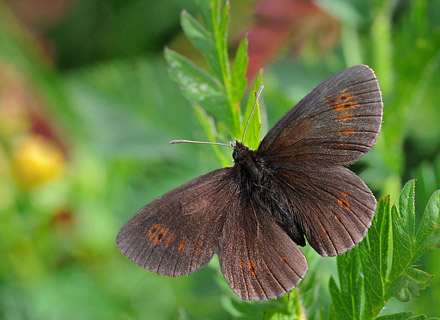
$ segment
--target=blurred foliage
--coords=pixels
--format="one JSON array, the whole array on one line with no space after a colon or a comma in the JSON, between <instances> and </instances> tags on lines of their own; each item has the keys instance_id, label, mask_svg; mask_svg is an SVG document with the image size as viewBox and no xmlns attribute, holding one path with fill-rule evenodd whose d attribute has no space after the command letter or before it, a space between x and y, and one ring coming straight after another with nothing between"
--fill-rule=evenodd
<instances>
[{"instance_id":1,"label":"blurred foliage","mask_svg":"<svg viewBox=\"0 0 440 320\"><path fill-rule=\"evenodd\" d=\"M196 176L218 167L219 154L210 147L187 145L169 146L171 139L211 140L241 138L244 117L232 115L232 127L220 126L214 131L220 136L209 136L209 122L202 126L200 112L196 113L172 79L162 51L163 46L184 54L197 67L212 67L209 77L221 76L224 82L215 84L226 94L226 111L240 100L245 114L244 85L217 67L213 60L205 62L195 49L202 45L187 33L207 20L198 15L194 1L92 1L80 0L67 2L59 0L65 9L56 11L57 17L37 24L39 1L0 1L0 220L0 251L3 255L0 265L0 318L9 319L138 319L223 319L251 314L259 320L263 315L277 319L299 304L312 307L306 311L309 316L318 318L332 304L327 284L330 276L337 277L336 259L320 257L306 246L304 251L310 265L309 274L297 290L276 301L244 303L235 298L222 277L215 258L208 268L188 277L172 279L147 272L129 262L117 251L114 240L119 228L138 209L161 194ZM440 2L433 0L370 1L320 0L292 31L296 35L283 41L270 65L265 66L262 111L263 133L290 108L322 80L349 65L366 63L374 69L381 85L384 101L384 121L381 135L373 151L352 167L380 197L391 194L391 201L397 200L403 182L416 177L416 220L420 220L432 193L440 187L440 71ZM230 62L228 56L243 57L243 33L256 30L248 13L260 10L275 0L231 2L230 44L214 43L222 48L220 68ZM438 250L432 250L416 263L418 268L436 276L420 296L405 304L389 302L387 313L406 309L432 316L440 316L438 267L440 260ZM334 21L339 37L326 50L322 50L320 21ZM186 42L182 36L181 24L192 43ZM409 318L408 312L396 320ZM225 153L223 163L231 161Z\"/></svg>"}]
</instances>

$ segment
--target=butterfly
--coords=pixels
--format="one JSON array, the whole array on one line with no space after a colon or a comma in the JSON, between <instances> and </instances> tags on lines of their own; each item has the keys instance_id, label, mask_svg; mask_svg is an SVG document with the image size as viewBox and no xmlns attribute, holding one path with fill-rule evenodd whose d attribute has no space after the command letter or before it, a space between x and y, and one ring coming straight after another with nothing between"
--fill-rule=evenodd
<instances>
[{"instance_id":1,"label":"butterfly","mask_svg":"<svg viewBox=\"0 0 440 320\"><path fill-rule=\"evenodd\" d=\"M306 240L321 256L336 256L352 248L364 238L373 218L377 203L371 191L357 175L345 167L357 161L372 148L380 132L383 109L381 92L374 71L365 65L357 65L341 71L321 83L281 118L262 140L257 150L251 150L239 141L232 143L234 166L213 171L194 179L159 197L138 211L120 230L116 242L120 251L138 265L157 274L175 277L194 273L208 263L217 251L222 272L232 291L244 300L265 300L279 297L296 287L305 276L308 268L306 259L298 246L305 246Z\"/></svg>"}]
</instances>

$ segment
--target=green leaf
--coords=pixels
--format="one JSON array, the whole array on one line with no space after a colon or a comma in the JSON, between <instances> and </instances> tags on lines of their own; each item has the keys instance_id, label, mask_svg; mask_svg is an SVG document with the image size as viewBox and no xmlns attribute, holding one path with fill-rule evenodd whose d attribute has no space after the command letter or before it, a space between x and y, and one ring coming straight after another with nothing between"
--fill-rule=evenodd
<instances>
[{"instance_id":1,"label":"green leaf","mask_svg":"<svg viewBox=\"0 0 440 320\"><path fill-rule=\"evenodd\" d=\"M248 63L247 48L248 50L248 42L245 37L240 43L236 53L232 69L232 98L234 102L239 103L245 92L247 84L246 76L246 72Z\"/></svg>"},{"instance_id":2,"label":"green leaf","mask_svg":"<svg viewBox=\"0 0 440 320\"><path fill-rule=\"evenodd\" d=\"M198 68L187 59L173 51L169 49L165 49L165 57L170 67L170 72L173 79L180 84L182 92L186 96L188 100L203 107L208 114L213 116L218 120L227 123L231 122L229 115L225 110L227 110L227 99L221 87L211 76Z\"/></svg>"},{"instance_id":3,"label":"green leaf","mask_svg":"<svg viewBox=\"0 0 440 320\"><path fill-rule=\"evenodd\" d=\"M409 263L411 263L411 259L409 258L414 250L413 243L415 224L414 185L415 182L412 180L405 185L400 195L399 208L393 206L392 214L393 228L393 242L396 247L396 249L393 255L393 260L390 277L393 282L400 274L401 271L406 269Z\"/></svg>"},{"instance_id":4,"label":"green leaf","mask_svg":"<svg viewBox=\"0 0 440 320\"><path fill-rule=\"evenodd\" d=\"M390 208L390 200L388 196L379 201L376 213L367 236L359 245L361 260L362 271L364 276L365 290L365 310L363 316L364 320L372 317L375 309L379 305L383 304L385 299L385 282L387 271L391 245L389 241L391 209Z\"/></svg>"},{"instance_id":5,"label":"green leaf","mask_svg":"<svg viewBox=\"0 0 440 320\"><path fill-rule=\"evenodd\" d=\"M208 30L212 32L213 28L213 23L211 11L212 13L212 8L214 8L218 6L218 2L219 0L210 1L204 0L196 0L196 3L200 12L201 12L204 22Z\"/></svg>"},{"instance_id":6,"label":"green leaf","mask_svg":"<svg viewBox=\"0 0 440 320\"><path fill-rule=\"evenodd\" d=\"M262 83L262 71L260 71L255 83L254 87L249 95L248 101L245 113L244 122L243 126L245 127L250 115L251 115L243 143L247 145L251 149L256 150L258 147L260 142L261 124L261 113L260 104L259 100L255 100L257 91L258 91ZM255 109L252 115L250 114L256 101Z\"/></svg>"},{"instance_id":7,"label":"green leaf","mask_svg":"<svg viewBox=\"0 0 440 320\"><path fill-rule=\"evenodd\" d=\"M284 296L277 301L283 302L283 307L272 310L266 311L265 314L264 319L269 320L286 320L305 319L305 314L300 302L300 297L298 293L298 289L294 289Z\"/></svg>"},{"instance_id":8,"label":"green leaf","mask_svg":"<svg viewBox=\"0 0 440 320\"><path fill-rule=\"evenodd\" d=\"M207 61L218 79L222 77L221 69L217 55L216 47L213 38L212 33L208 31L201 25L187 12L183 11L181 15L181 24L183 29L185 33L188 38L194 45L204 56Z\"/></svg>"},{"instance_id":9,"label":"green leaf","mask_svg":"<svg viewBox=\"0 0 440 320\"><path fill-rule=\"evenodd\" d=\"M360 319L361 315L362 293L363 280L360 273L361 263L358 248L354 248L337 258L338 274L339 276L340 288L338 288L334 279L330 277L329 287L333 302L331 313L331 319Z\"/></svg>"},{"instance_id":10,"label":"green leaf","mask_svg":"<svg viewBox=\"0 0 440 320\"><path fill-rule=\"evenodd\" d=\"M413 314L412 312L406 311L404 312L403 312L392 314L387 315L376 318L376 320L405 320L410 318Z\"/></svg>"},{"instance_id":11,"label":"green leaf","mask_svg":"<svg viewBox=\"0 0 440 320\"><path fill-rule=\"evenodd\" d=\"M418 254L421 255L426 251L434 247L439 245L440 241L440 231L439 227L440 221L440 191L436 191L431 197L427 205L425 210L416 235L416 242L420 245L418 249Z\"/></svg>"},{"instance_id":12,"label":"green leaf","mask_svg":"<svg viewBox=\"0 0 440 320\"><path fill-rule=\"evenodd\" d=\"M194 109L197 116L210 142L217 142L215 132L216 132L214 122L213 124L212 118L210 118L200 106L196 105L194 105ZM217 145L212 145L216 154L216 155L220 162L223 167L226 167L231 165L230 161L225 155L220 149Z\"/></svg>"},{"instance_id":13,"label":"green leaf","mask_svg":"<svg viewBox=\"0 0 440 320\"><path fill-rule=\"evenodd\" d=\"M415 297L419 295L419 292L427 287L433 276L421 270L414 268L410 268L406 273L398 278L392 285L390 289L391 294L399 300L403 302L409 301L411 296Z\"/></svg>"},{"instance_id":14,"label":"green leaf","mask_svg":"<svg viewBox=\"0 0 440 320\"><path fill-rule=\"evenodd\" d=\"M418 228L416 232L415 205L415 180L410 180L403 188L399 198L399 208L394 204L391 208L389 196L380 200L378 204L376 214L366 237L359 245L347 253L337 258L340 283L338 288L334 279L330 279L329 287L332 298L332 304L330 310L330 318L343 319L371 319L377 316L390 298L394 297L403 302L419 295L420 291L426 288L433 277L426 272L412 267L425 251L438 244L439 236L438 230L440 205L440 191L435 192L428 203ZM415 319L411 313L399 313L382 317L378 319ZM362 296L362 278L364 294Z\"/></svg>"},{"instance_id":15,"label":"green leaf","mask_svg":"<svg viewBox=\"0 0 440 320\"><path fill-rule=\"evenodd\" d=\"M393 241L395 244L395 248L393 255L393 261L390 276L390 282L392 282L390 289L390 294L401 301L408 301L411 295L414 297L418 295L420 291L426 288L431 280L432 276L422 271L412 267L421 256L425 252L434 245L438 243L435 235L439 222L439 215L440 203L439 192L434 193L427 205L416 234L415 229L415 208L414 201L415 181L413 180L405 185L400 197L399 205L399 209L393 207Z\"/></svg>"}]
</instances>

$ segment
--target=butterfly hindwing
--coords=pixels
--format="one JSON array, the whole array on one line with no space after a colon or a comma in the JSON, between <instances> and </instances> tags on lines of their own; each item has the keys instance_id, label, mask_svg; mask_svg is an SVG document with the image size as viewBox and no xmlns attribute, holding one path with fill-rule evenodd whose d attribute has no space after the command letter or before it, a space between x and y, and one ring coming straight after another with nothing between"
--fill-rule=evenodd
<instances>
[{"instance_id":1,"label":"butterfly hindwing","mask_svg":"<svg viewBox=\"0 0 440 320\"><path fill-rule=\"evenodd\" d=\"M292 214L299 223L310 245L320 254L324 256L332 256L341 254L350 249L364 238L370 225L375 212L376 200L373 194L361 179L347 168L337 165L330 166L300 163L293 165L288 165L278 168L277 173L274 177L281 187L285 199L288 199Z\"/></svg>"},{"instance_id":2,"label":"butterfly hindwing","mask_svg":"<svg viewBox=\"0 0 440 320\"><path fill-rule=\"evenodd\" d=\"M298 247L280 227L263 207L257 205L258 201L254 201L245 194L233 200L230 206L229 214L225 223L219 251L219 257L222 271L231 289L240 297L245 300L259 300L274 299L283 295L294 288L307 273L307 261Z\"/></svg>"},{"instance_id":3,"label":"butterfly hindwing","mask_svg":"<svg viewBox=\"0 0 440 320\"><path fill-rule=\"evenodd\" d=\"M117 237L117 245L120 251L138 265L146 269L157 273L174 277L195 272L210 261L217 248L221 234L225 215L224 213L225 199L230 197L227 179L229 168L216 170L192 180L177 188L161 196L143 208L130 220L124 225Z\"/></svg>"},{"instance_id":4,"label":"butterfly hindwing","mask_svg":"<svg viewBox=\"0 0 440 320\"><path fill-rule=\"evenodd\" d=\"M382 98L378 83L373 71L368 66L359 65L341 71L320 84L279 120L264 138L258 150L260 155L274 162L299 161L307 161L340 164L349 164L356 161L371 149L379 133L382 120Z\"/></svg>"}]
</instances>

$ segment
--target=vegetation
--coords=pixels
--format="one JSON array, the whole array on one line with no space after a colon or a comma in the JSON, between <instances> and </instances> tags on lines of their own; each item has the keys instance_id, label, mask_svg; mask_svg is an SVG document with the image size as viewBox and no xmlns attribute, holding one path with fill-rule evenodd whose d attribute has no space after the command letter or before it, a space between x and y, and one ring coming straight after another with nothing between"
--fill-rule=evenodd
<instances>
[{"instance_id":1,"label":"vegetation","mask_svg":"<svg viewBox=\"0 0 440 320\"><path fill-rule=\"evenodd\" d=\"M301 44L301 49L277 58L258 73L248 52L248 41L230 27L246 23L245 12L254 9L254 3L232 7L222 1L160 1L155 5L139 0L130 0L124 4L86 0L74 2L67 15L43 31L57 55L52 66L36 39L5 4L0 3L0 223L0 251L4 253L0 266L0 317L7 319L93 319L110 318L135 319L226 319L421 319L440 315L439 255L440 231L440 141L440 90L440 2L426 0L406 1L319 0L307 17L310 22L296 25L291 40ZM321 258L309 246L303 249L310 266L309 273L297 289L276 301L244 303L233 294L222 277L216 256L206 268L191 276L174 279L159 276L145 271L126 260L115 248L115 237L122 224L141 207L159 195L196 176L218 167L231 165L230 149L226 148L191 145L170 146L168 142L176 138L225 142L240 139L254 100L254 93L262 82L265 86L261 105L252 119L245 139L247 145L256 148L263 133L284 113L323 79L344 68L359 63L366 63L374 69L381 85L384 102L384 121L380 138L372 151L351 169L359 173L380 199L375 217L366 239L352 250L336 258ZM322 43L319 21L330 21L337 36L329 46ZM179 23L191 45L180 35L178 13L184 6ZM283 51L288 45L285 38L275 51ZM234 50L227 38L240 40ZM256 10L263 10L266 1L261 1Z\"/></svg>"}]
</instances>

